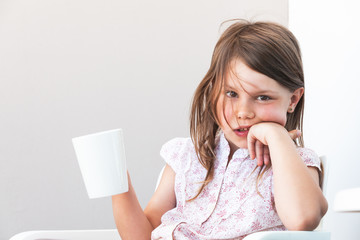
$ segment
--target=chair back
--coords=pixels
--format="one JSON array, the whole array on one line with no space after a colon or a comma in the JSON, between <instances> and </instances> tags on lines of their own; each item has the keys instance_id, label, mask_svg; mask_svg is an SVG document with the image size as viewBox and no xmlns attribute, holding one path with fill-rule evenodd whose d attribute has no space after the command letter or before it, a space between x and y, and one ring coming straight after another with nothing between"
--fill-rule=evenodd
<instances>
[{"instance_id":1,"label":"chair back","mask_svg":"<svg viewBox=\"0 0 360 240\"><path fill-rule=\"evenodd\" d=\"M322 174L322 177L320 186L325 197L327 193L327 185L329 170L329 163L325 155L323 155L318 158L320 158Z\"/></svg>"},{"instance_id":2,"label":"chair back","mask_svg":"<svg viewBox=\"0 0 360 240\"><path fill-rule=\"evenodd\" d=\"M155 190L155 192L158 187L160 183L160 181L162 177L165 167L166 166L163 166L158 176L156 185Z\"/></svg>"},{"instance_id":3,"label":"chair back","mask_svg":"<svg viewBox=\"0 0 360 240\"><path fill-rule=\"evenodd\" d=\"M325 196L326 199L327 188L327 184L329 171L329 163L325 155L319 156L320 160L322 175L320 181L320 186L324 196ZM323 230L323 218L320 222L320 223L316 229L314 230L319 231Z\"/></svg>"}]
</instances>

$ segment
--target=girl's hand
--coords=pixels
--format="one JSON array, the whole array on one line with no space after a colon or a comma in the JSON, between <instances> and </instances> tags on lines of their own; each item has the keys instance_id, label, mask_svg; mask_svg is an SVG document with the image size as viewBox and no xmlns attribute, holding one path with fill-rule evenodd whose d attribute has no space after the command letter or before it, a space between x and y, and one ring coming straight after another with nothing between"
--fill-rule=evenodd
<instances>
[{"instance_id":1,"label":"girl's hand","mask_svg":"<svg viewBox=\"0 0 360 240\"><path fill-rule=\"evenodd\" d=\"M262 124L257 124L251 127L250 131L248 135L248 147L251 159L257 158L257 165L260 166L266 165L270 165L271 161L271 159L268 145L265 134L267 127L269 131L271 129L273 124L278 125L277 127L281 126L282 130L284 129L281 125L274 123L260 123ZM295 129L296 130L289 131L288 133L291 139L295 140L297 138L301 136L301 132L300 131Z\"/></svg>"}]
</instances>

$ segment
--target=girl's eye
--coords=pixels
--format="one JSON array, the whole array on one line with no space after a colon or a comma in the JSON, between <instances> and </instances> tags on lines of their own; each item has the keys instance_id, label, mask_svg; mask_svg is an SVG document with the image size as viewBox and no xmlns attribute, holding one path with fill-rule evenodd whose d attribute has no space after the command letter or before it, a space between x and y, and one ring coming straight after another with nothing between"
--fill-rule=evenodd
<instances>
[{"instance_id":1,"label":"girl's eye","mask_svg":"<svg viewBox=\"0 0 360 240\"><path fill-rule=\"evenodd\" d=\"M233 91L226 91L226 94L227 96L232 98L237 97L237 93Z\"/></svg>"},{"instance_id":2,"label":"girl's eye","mask_svg":"<svg viewBox=\"0 0 360 240\"><path fill-rule=\"evenodd\" d=\"M259 97L258 95L257 100L264 101L268 101L272 99L268 96L262 95L260 96Z\"/></svg>"}]
</instances>

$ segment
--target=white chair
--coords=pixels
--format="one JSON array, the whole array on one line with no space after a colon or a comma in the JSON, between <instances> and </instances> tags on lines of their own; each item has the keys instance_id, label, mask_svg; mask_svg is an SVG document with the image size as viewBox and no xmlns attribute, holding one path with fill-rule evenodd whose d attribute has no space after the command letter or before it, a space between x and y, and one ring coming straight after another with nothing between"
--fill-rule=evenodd
<instances>
[{"instance_id":1,"label":"white chair","mask_svg":"<svg viewBox=\"0 0 360 240\"><path fill-rule=\"evenodd\" d=\"M102 229L100 230L64 230L30 231L25 232L17 234L9 240L121 240L119 235L117 229ZM330 232L325 232L321 231L322 224L320 223L319 227L314 231L273 231L259 232L251 234L244 238L243 240L330 240ZM320 157L320 158L323 165L324 177L321 188L322 187L324 194L326 193L326 187L328 175L328 171L329 165L324 156ZM156 189L159 184L162 175L165 167L163 167L161 171L157 180Z\"/></svg>"}]
</instances>

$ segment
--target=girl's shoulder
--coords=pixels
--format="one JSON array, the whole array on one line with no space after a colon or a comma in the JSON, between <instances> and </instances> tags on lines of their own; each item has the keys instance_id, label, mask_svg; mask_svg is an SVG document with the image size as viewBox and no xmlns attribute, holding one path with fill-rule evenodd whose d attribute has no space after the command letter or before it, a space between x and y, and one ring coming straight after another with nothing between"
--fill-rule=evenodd
<instances>
[{"instance_id":1,"label":"girl's shoulder","mask_svg":"<svg viewBox=\"0 0 360 240\"><path fill-rule=\"evenodd\" d=\"M189 150L189 148L194 148L193 142L192 141L190 137L185 137L187 138L174 138L168 141L163 145L161 149L161 153L168 153L174 151Z\"/></svg>"},{"instance_id":2,"label":"girl's shoulder","mask_svg":"<svg viewBox=\"0 0 360 240\"><path fill-rule=\"evenodd\" d=\"M297 149L298 153L306 165L309 167L309 166L318 168L321 172L321 166L320 168L321 163L320 159L316 152L314 150L307 148L302 147L298 147Z\"/></svg>"},{"instance_id":3,"label":"girl's shoulder","mask_svg":"<svg viewBox=\"0 0 360 240\"><path fill-rule=\"evenodd\" d=\"M189 164L189 161L194 158L191 156L195 155L196 157L195 149L192 141L190 137L186 138L175 138L170 140L163 145L160 151L160 154L167 164L171 166L174 171L177 172L181 169L184 169L184 166Z\"/></svg>"}]
</instances>

